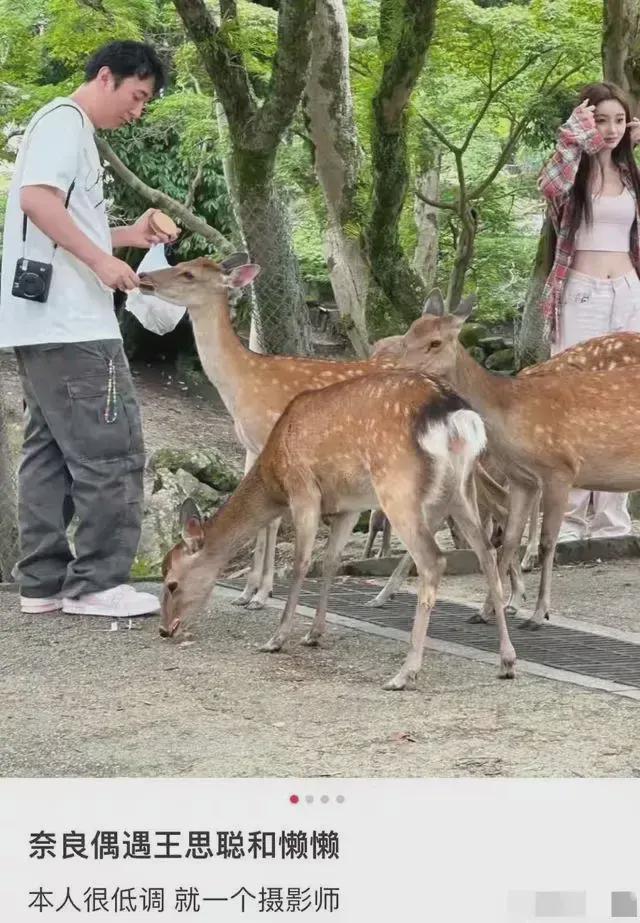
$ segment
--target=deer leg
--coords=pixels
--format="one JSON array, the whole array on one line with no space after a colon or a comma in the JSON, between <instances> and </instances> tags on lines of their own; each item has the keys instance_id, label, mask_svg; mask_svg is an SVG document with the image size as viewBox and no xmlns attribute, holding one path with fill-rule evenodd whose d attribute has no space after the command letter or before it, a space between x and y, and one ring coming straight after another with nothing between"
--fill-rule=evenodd
<instances>
[{"instance_id":1,"label":"deer leg","mask_svg":"<svg viewBox=\"0 0 640 923\"><path fill-rule=\"evenodd\" d=\"M500 667L499 677L513 679L516 655L509 636L505 613L502 586L496 562L496 552L481 525L477 511L471 499L463 494L454 498L451 508L451 514L477 556L489 587L489 598L493 607L499 635Z\"/></svg>"},{"instance_id":2,"label":"deer leg","mask_svg":"<svg viewBox=\"0 0 640 923\"><path fill-rule=\"evenodd\" d=\"M505 584L509 569L514 557L519 551L521 539L528 511L534 495L536 488L519 482L510 482L508 513L504 531L503 543L499 553L498 568L501 584ZM493 620L493 609L490 596L488 596L481 614L472 617L470 621L483 621L488 623Z\"/></svg>"},{"instance_id":3,"label":"deer leg","mask_svg":"<svg viewBox=\"0 0 640 923\"><path fill-rule=\"evenodd\" d=\"M517 613L522 606L526 598L525 586L519 556L519 549L517 549L513 557L508 570L511 591L510 596L505 608L507 613L512 614Z\"/></svg>"},{"instance_id":4,"label":"deer leg","mask_svg":"<svg viewBox=\"0 0 640 923\"><path fill-rule=\"evenodd\" d=\"M391 525L388 519L385 516L385 522L383 527L382 544L378 556L380 558L389 556L391 536Z\"/></svg>"},{"instance_id":5,"label":"deer leg","mask_svg":"<svg viewBox=\"0 0 640 923\"><path fill-rule=\"evenodd\" d=\"M379 593L372 599L364 604L369 607L381 607L396 594L400 586L409 573L413 560L410 552L406 552L403 556L385 585Z\"/></svg>"},{"instance_id":6,"label":"deer leg","mask_svg":"<svg viewBox=\"0 0 640 923\"><path fill-rule=\"evenodd\" d=\"M259 581L255 592L246 605L247 609L254 610L263 608L268 599L272 594L274 578L276 543L281 517L269 524L264 531L264 542Z\"/></svg>"},{"instance_id":7,"label":"deer leg","mask_svg":"<svg viewBox=\"0 0 640 923\"><path fill-rule=\"evenodd\" d=\"M447 523L452 539L454 546L456 550L464 549L469 547L465 538L460 532L455 521L451 517L447 517Z\"/></svg>"},{"instance_id":8,"label":"deer leg","mask_svg":"<svg viewBox=\"0 0 640 923\"><path fill-rule=\"evenodd\" d=\"M571 483L557 480L544 485L542 495L542 507L543 515L540 544L540 557L541 575L539 593L536 608L532 617L521 627L535 630L541 628L544 623L545 619L549 620L551 585L553 564L558 535L565 514Z\"/></svg>"},{"instance_id":9,"label":"deer leg","mask_svg":"<svg viewBox=\"0 0 640 923\"><path fill-rule=\"evenodd\" d=\"M370 557L377 532L376 525L376 510L371 510L370 514L368 536L362 558L366 559Z\"/></svg>"},{"instance_id":10,"label":"deer leg","mask_svg":"<svg viewBox=\"0 0 640 923\"><path fill-rule=\"evenodd\" d=\"M280 650L290 633L302 586L311 562L311 557L320 519L320 494L313 496L307 495L302 499L292 502L291 510L295 532L295 556L292 580L287 599L276 634L260 649L266 652L275 652Z\"/></svg>"},{"instance_id":11,"label":"deer leg","mask_svg":"<svg viewBox=\"0 0 640 923\"><path fill-rule=\"evenodd\" d=\"M419 514L414 510L412 523L409 512L405 510L404 515L394 517L390 516L392 527L405 543L410 551L410 555L415 561L418 574L417 601L410 639L409 651L399 672L384 684L385 690L400 690L405 688L408 682L415 680L422 664L425 643L431 611L435 602L438 584L445 567L446 560L433 537Z\"/></svg>"},{"instance_id":12,"label":"deer leg","mask_svg":"<svg viewBox=\"0 0 640 923\"><path fill-rule=\"evenodd\" d=\"M522 570L526 572L530 571L537 562L538 558L538 548L540 537L540 523L539 523L541 500L539 492L532 506L529 524L529 533L527 546L522 561Z\"/></svg>"},{"instance_id":13,"label":"deer leg","mask_svg":"<svg viewBox=\"0 0 640 923\"><path fill-rule=\"evenodd\" d=\"M246 606L260 587L264 565L264 559L267 537L266 529L261 529L258 533L254 550L253 560L251 569L248 575L244 589L239 597L234 601L234 605L241 606ZM245 457L244 474L246 475L253 465L257 456L256 454L247 449Z\"/></svg>"},{"instance_id":14,"label":"deer leg","mask_svg":"<svg viewBox=\"0 0 640 923\"><path fill-rule=\"evenodd\" d=\"M325 553L323 565L323 577L318 604L313 622L309 631L303 639L303 643L312 646L317 645L325 630L328 599L332 583L337 570L341 554L359 518L359 512L344 512L332 517L330 534Z\"/></svg>"}]
</instances>

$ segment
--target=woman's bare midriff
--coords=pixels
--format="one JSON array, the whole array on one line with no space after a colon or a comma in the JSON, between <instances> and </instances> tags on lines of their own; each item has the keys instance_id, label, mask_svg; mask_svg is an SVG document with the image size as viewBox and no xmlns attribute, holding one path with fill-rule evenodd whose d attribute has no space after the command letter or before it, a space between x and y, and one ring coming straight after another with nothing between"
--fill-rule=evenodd
<instances>
[{"instance_id":1,"label":"woman's bare midriff","mask_svg":"<svg viewBox=\"0 0 640 923\"><path fill-rule=\"evenodd\" d=\"M575 254L571 265L571 269L596 278L605 279L619 278L634 269L629 253L600 251L578 250Z\"/></svg>"}]
</instances>

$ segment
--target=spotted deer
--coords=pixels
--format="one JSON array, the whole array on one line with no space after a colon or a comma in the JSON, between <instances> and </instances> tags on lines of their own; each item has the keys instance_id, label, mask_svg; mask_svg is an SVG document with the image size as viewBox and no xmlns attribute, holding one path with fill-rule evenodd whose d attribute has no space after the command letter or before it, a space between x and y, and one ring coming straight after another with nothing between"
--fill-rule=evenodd
<instances>
[{"instance_id":1,"label":"spotted deer","mask_svg":"<svg viewBox=\"0 0 640 923\"><path fill-rule=\"evenodd\" d=\"M318 608L304 643L315 646L324 634L329 591L341 553L360 512L378 504L415 559L418 575L418 596L408 654L399 672L384 685L388 689L402 689L415 678L421 666L428 623L444 561L433 536L447 512L454 517L478 555L487 580L498 627L501 677L514 676L515 652L509 639L494 552L480 525L474 493L473 466L486 441L482 419L451 389L421 372L384 372L301 394L291 402L274 427L260 456L226 504L204 523L195 515L187 516L182 539L165 557L160 634L179 637L192 615L203 607L223 567L237 549L288 509L292 516L295 532L295 559L291 587L278 629L262 650L278 652L289 637L303 579L307 572L320 517L329 517L331 523Z\"/></svg>"},{"instance_id":2,"label":"spotted deer","mask_svg":"<svg viewBox=\"0 0 640 923\"><path fill-rule=\"evenodd\" d=\"M608 370L633 364L640 364L640 334L620 331L591 339L567 349L546 361L523 369L518 375L523 376L537 375L560 370L573 371L593 371ZM539 537L540 497L539 492L533 503L529 523L529 533L527 545L522 561L522 571L529 571L537 559Z\"/></svg>"},{"instance_id":3,"label":"spotted deer","mask_svg":"<svg viewBox=\"0 0 640 923\"><path fill-rule=\"evenodd\" d=\"M394 367L395 361L384 349L379 357L360 361L334 361L301 357L263 355L246 348L233 329L229 313L229 291L249 285L261 269L249 262L246 254L235 254L220 264L202 257L173 267L140 275L140 289L168 301L186 305L192 322L197 349L205 372L218 391L234 422L237 437L246 452L245 473L249 469L264 446L274 424L293 397L303 391L319 389L339 381L354 379L373 372ZM279 523L276 519L259 533L252 566L245 589L237 603L253 609L261 608L272 591L276 540Z\"/></svg>"},{"instance_id":4,"label":"spotted deer","mask_svg":"<svg viewBox=\"0 0 640 923\"><path fill-rule=\"evenodd\" d=\"M595 371L611 371L640 365L640 334L631 332L616 332L592 339L572 347L541 363L525 368L518 374L517 378L530 378L561 371L569 374ZM484 522L489 514L503 532L506 525L509 501L506 475L490 452L484 454L476 469L476 486L481 517ZM539 489L535 493L529 518L529 537L522 563L522 570L528 570L538 554L541 497ZM367 604L376 607L383 606L397 591L411 568L411 557L405 553L384 588ZM525 600L524 585L517 563L518 554L514 553L509 571L511 586L511 595L506 610L517 612ZM410 328L408 345L395 344L396 353L408 365L428 365L420 357L420 350L415 341L415 328ZM467 299L462 310L471 310L473 299ZM420 323L416 322L419 336Z\"/></svg>"},{"instance_id":5,"label":"spotted deer","mask_svg":"<svg viewBox=\"0 0 640 923\"><path fill-rule=\"evenodd\" d=\"M414 322L405 336L405 353L400 362L442 377L484 418L490 450L507 475L509 508L502 548L499 557L499 569L502 579L520 543L527 512L539 488L542 492L542 525L540 547L541 579L536 609L526 626L538 629L549 616L553 557L570 487L574 486L589 490L628 491L640 488L640 368L628 353L628 361L611 359L614 353L622 353L630 334L615 334L604 347L583 345L584 362L591 361L606 368L594 371L565 366L559 356L554 358L552 371L509 378L489 372L472 359L458 341L459 330L473 305L463 302L457 314L445 315L442 296L436 291L428 298L427 313ZM485 604L484 619L490 616L490 602Z\"/></svg>"}]
</instances>

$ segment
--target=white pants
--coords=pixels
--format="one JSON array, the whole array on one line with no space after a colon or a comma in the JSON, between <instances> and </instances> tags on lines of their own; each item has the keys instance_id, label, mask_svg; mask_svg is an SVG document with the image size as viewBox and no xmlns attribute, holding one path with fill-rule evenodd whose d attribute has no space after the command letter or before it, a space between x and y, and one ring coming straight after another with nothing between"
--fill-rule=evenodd
<instances>
[{"instance_id":1,"label":"white pants","mask_svg":"<svg viewBox=\"0 0 640 923\"><path fill-rule=\"evenodd\" d=\"M552 346L552 355L591 338L618 331L640 332L640 280L635 271L611 280L598 279L572 270L568 275L563 294L558 341ZM631 521L627 508L627 493L592 492L574 489L570 492L568 509L562 529L574 533L581 538L586 537L589 531L587 516L590 499L593 495L593 518L590 525L590 533L593 538L614 537L631 534Z\"/></svg>"}]
</instances>

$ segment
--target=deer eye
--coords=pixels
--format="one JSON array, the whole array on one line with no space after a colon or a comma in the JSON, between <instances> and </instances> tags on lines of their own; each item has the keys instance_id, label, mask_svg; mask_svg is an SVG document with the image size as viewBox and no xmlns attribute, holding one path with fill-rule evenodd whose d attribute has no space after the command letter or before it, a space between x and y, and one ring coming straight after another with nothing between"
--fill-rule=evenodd
<instances>
[{"instance_id":1,"label":"deer eye","mask_svg":"<svg viewBox=\"0 0 640 923\"><path fill-rule=\"evenodd\" d=\"M442 340L438 339L437 339L430 341L429 347L430 349L434 349L439 348L442 344Z\"/></svg>"},{"instance_id":2,"label":"deer eye","mask_svg":"<svg viewBox=\"0 0 640 923\"><path fill-rule=\"evenodd\" d=\"M187 270L188 271L184 271L181 273L182 277L188 280L192 280L195 278L193 273L192 272Z\"/></svg>"}]
</instances>

